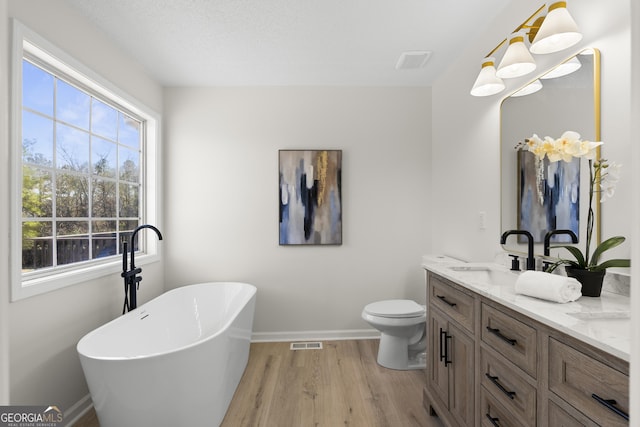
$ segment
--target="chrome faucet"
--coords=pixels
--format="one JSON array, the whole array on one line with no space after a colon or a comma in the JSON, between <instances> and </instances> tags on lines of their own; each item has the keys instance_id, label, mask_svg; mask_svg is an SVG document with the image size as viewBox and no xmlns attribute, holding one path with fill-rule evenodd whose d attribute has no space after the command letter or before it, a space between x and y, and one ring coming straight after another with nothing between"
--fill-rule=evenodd
<instances>
[{"instance_id":1,"label":"chrome faucet","mask_svg":"<svg viewBox=\"0 0 640 427\"><path fill-rule=\"evenodd\" d=\"M528 241L528 254L526 264L526 270L535 270L534 246L534 239L530 232L523 230L508 230L503 233L499 242L504 245L508 236L513 234L514 235L523 235L527 237Z\"/></svg>"},{"instance_id":2,"label":"chrome faucet","mask_svg":"<svg viewBox=\"0 0 640 427\"><path fill-rule=\"evenodd\" d=\"M137 234L141 229L148 228L152 229L157 235L159 240L163 240L161 232L155 227L148 224L144 224L135 228L130 237L131 256L130 257L130 266L127 268L127 244L126 239L123 243L123 271L120 276L124 278L125 298L123 309L123 314L136 308L137 308L137 303L136 292L139 287L139 283L143 278L138 276L143 270L139 267L135 268L135 260L134 256L135 250L135 238Z\"/></svg>"},{"instance_id":3,"label":"chrome faucet","mask_svg":"<svg viewBox=\"0 0 640 427\"><path fill-rule=\"evenodd\" d=\"M543 253L545 257L550 256L550 240L553 235L566 234L570 236L573 244L578 243L578 238L576 234L572 230L566 229L560 229L556 230L551 230L546 233L544 240L544 251ZM547 261L543 261L543 271L546 271L548 267L551 263Z\"/></svg>"}]
</instances>

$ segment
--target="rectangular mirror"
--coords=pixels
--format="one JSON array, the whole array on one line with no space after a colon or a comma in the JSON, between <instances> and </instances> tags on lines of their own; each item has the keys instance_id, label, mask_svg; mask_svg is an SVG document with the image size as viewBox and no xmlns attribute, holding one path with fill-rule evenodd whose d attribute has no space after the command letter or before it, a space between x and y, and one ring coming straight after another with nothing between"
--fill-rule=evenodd
<instances>
[{"instance_id":1,"label":"rectangular mirror","mask_svg":"<svg viewBox=\"0 0 640 427\"><path fill-rule=\"evenodd\" d=\"M535 186L535 168L531 166L534 155L529 152L518 152L516 145L535 134L542 138L549 136L556 139L569 130L578 132L583 140L600 141L600 53L595 49L587 49L574 56L504 100L501 107L501 230L524 229L534 234L536 255L542 255L544 234L553 229L573 228L578 231L579 244L585 240L588 203L588 183L589 171L585 162L580 166L558 163L551 167L561 166L561 171L544 170L547 181L542 186L553 186L561 180L567 186L573 186L573 194L566 188L563 200L551 202L530 196ZM526 242L519 243L514 237L504 246L512 253L518 252L523 254L527 252ZM595 205L595 225L594 238L597 245L600 241L600 206L598 201ZM551 243L568 242L568 236L555 236ZM573 69L569 74L562 74Z\"/></svg>"}]
</instances>

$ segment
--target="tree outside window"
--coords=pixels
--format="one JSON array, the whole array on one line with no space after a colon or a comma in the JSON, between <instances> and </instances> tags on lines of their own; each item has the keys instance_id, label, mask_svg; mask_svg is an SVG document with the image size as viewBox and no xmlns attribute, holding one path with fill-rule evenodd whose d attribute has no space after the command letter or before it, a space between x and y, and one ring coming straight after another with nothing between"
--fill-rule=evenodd
<instances>
[{"instance_id":1,"label":"tree outside window","mask_svg":"<svg viewBox=\"0 0 640 427\"><path fill-rule=\"evenodd\" d=\"M83 90L49 70L24 58L23 63L22 126L22 273L117 255L120 251L120 242L139 224L141 209L141 173L142 121L104 100Z\"/></svg>"}]
</instances>

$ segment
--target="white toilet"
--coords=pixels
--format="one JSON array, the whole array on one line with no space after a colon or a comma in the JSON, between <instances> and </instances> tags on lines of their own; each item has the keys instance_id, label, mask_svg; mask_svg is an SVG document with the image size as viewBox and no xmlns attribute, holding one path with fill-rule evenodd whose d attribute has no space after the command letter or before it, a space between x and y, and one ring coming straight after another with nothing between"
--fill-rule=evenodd
<instances>
[{"instance_id":1,"label":"white toilet","mask_svg":"<svg viewBox=\"0 0 640 427\"><path fill-rule=\"evenodd\" d=\"M382 366L396 370L424 369L426 365L425 351L426 347L426 307L411 300L403 300L399 299L379 301L366 305L362 313L363 319L381 332L377 361Z\"/></svg>"}]
</instances>

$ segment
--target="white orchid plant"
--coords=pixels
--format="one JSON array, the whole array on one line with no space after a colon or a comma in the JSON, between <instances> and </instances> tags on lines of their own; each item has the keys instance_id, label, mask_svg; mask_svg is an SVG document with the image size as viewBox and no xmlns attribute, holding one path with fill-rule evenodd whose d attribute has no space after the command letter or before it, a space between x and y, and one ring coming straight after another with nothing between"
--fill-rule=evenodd
<instances>
[{"instance_id":1,"label":"white orchid plant","mask_svg":"<svg viewBox=\"0 0 640 427\"><path fill-rule=\"evenodd\" d=\"M548 267L546 271L551 272L561 265L568 265L575 268L593 271L601 271L611 267L630 267L630 259L612 259L599 263L602 253L621 244L626 240L623 236L612 237L599 244L591 255L590 248L593 233L594 219L593 202L595 193L599 193L601 203L614 195L615 187L619 180L621 165L602 159L596 160L597 147L601 146L603 142L594 142L582 140L579 133L572 131L566 131L558 140L547 136L543 140L535 134L515 147L532 152L536 157L537 164L541 166L545 156L551 162L563 161L570 162L574 158L584 158L588 160L590 177L589 186L589 204L586 233L586 245L584 253L574 245L554 245L553 248L565 248L572 254L575 259L560 259ZM538 180L538 188L540 189L542 171L539 167Z\"/></svg>"}]
</instances>

